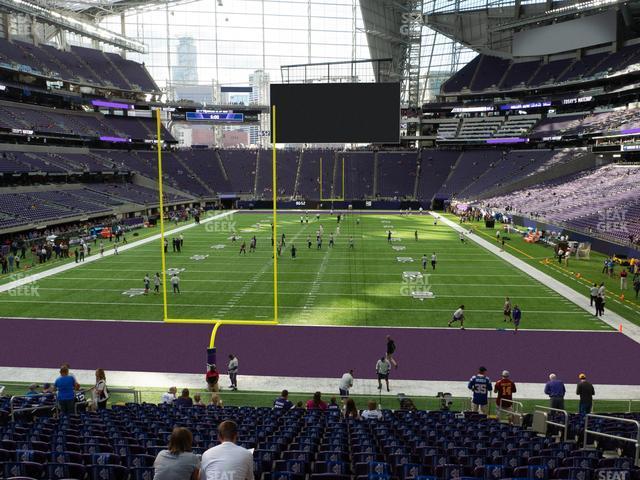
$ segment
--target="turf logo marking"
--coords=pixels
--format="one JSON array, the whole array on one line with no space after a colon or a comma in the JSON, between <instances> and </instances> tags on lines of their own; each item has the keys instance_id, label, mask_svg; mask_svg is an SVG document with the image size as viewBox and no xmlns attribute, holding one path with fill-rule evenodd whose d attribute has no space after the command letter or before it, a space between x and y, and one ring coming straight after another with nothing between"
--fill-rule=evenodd
<instances>
[{"instance_id":1,"label":"turf logo marking","mask_svg":"<svg viewBox=\"0 0 640 480\"><path fill-rule=\"evenodd\" d=\"M168 268L166 274L169 276L177 275L185 271L185 268Z\"/></svg>"},{"instance_id":2,"label":"turf logo marking","mask_svg":"<svg viewBox=\"0 0 640 480\"><path fill-rule=\"evenodd\" d=\"M393 237L389 240L392 242L402 242L402 239L398 237Z\"/></svg>"},{"instance_id":3,"label":"turf logo marking","mask_svg":"<svg viewBox=\"0 0 640 480\"><path fill-rule=\"evenodd\" d=\"M402 251L406 249L406 247L404 246L392 246L392 249L396 251Z\"/></svg>"},{"instance_id":4,"label":"turf logo marking","mask_svg":"<svg viewBox=\"0 0 640 480\"><path fill-rule=\"evenodd\" d=\"M143 288L130 288L130 289L124 292L122 292L122 295L126 295L130 298L132 298L136 296L140 296L145 294L145 289Z\"/></svg>"},{"instance_id":5,"label":"turf logo marking","mask_svg":"<svg viewBox=\"0 0 640 480\"><path fill-rule=\"evenodd\" d=\"M190 257L190 259L196 261L200 261L204 260L209 257L208 253L207 255L194 255Z\"/></svg>"},{"instance_id":6,"label":"turf logo marking","mask_svg":"<svg viewBox=\"0 0 640 480\"><path fill-rule=\"evenodd\" d=\"M401 256L397 257L396 256L398 264L399 263L410 263L414 262L414 259L411 257L399 257Z\"/></svg>"},{"instance_id":7,"label":"turf logo marking","mask_svg":"<svg viewBox=\"0 0 640 480\"><path fill-rule=\"evenodd\" d=\"M226 246L222 244L216 244L218 245L213 245L210 247L211 249L220 250L225 248Z\"/></svg>"}]
</instances>

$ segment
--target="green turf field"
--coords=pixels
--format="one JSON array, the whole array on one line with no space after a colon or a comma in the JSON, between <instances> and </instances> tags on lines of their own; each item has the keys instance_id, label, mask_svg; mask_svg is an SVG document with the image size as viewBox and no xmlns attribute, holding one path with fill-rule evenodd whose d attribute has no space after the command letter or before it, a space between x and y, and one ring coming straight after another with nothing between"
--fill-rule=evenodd
<instances>
[{"instance_id":1,"label":"green turf field","mask_svg":"<svg viewBox=\"0 0 640 480\"><path fill-rule=\"evenodd\" d=\"M589 259L571 260L568 266L558 264L554 257L553 248L540 243L536 244L527 243L519 235L511 235L510 239L506 244L506 250L538 269L571 287L585 297L589 298L589 287L594 283L605 283L607 295L607 301L606 308L615 312L640 326L640 300L635 298L635 293L632 288L632 282L628 282L628 289L623 292L620 288L619 273L622 267L616 264L614 276L610 277L602 272L602 265L607 256L592 250ZM495 229L486 229L483 222L472 222L473 230L488 240L495 241ZM458 222L457 216L447 215L450 220ZM495 228L502 228L498 224ZM619 296L624 293L623 299Z\"/></svg>"},{"instance_id":2,"label":"green turf field","mask_svg":"<svg viewBox=\"0 0 640 480\"><path fill-rule=\"evenodd\" d=\"M453 230L442 224L434 225L432 216L367 215L354 212L341 222L334 249L329 247L329 234L336 231L336 218L324 212L319 221L311 214L308 223L300 224L300 213L278 215L278 234L286 233L286 245L279 259L279 313L281 323L374 326L444 326L460 302L466 305L466 327L499 328L504 326L501 309L506 295L523 309L522 329L580 329L603 330L610 328L543 285L472 242L462 244ZM271 248L271 216L266 213L243 213L195 227L184 232L184 251L167 253L167 268L185 269L180 273L182 294L169 293L169 318L268 320L273 317L273 262ZM161 271L159 241L37 281L37 296L0 293L0 316L88 319L162 320L162 295L139 295L144 275ZM437 269L431 272L430 264L422 279L411 284L403 280L403 272L422 272L420 260L423 254L430 256L434 251L438 257ZM257 252L239 256L240 244L255 235L257 239ZM431 291L436 297L422 301L411 297L411 291ZM320 224L324 229L322 250L316 248L315 235ZM243 239L234 243L229 239L234 228ZM388 228L399 241L386 242ZM291 243L297 246L297 259L291 259ZM398 257L412 258L413 262L399 263ZM349 237L353 237L355 248L349 249ZM307 236L312 240L311 250L307 248Z\"/></svg>"}]
</instances>

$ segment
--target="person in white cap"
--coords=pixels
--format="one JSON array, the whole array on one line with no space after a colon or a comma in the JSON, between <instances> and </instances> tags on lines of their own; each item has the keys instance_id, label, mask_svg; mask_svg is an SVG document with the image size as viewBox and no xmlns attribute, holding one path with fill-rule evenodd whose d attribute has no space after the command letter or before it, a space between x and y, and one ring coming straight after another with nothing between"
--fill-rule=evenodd
<instances>
[{"instance_id":1,"label":"person in white cap","mask_svg":"<svg viewBox=\"0 0 640 480\"><path fill-rule=\"evenodd\" d=\"M510 378L510 373L508 370L504 370L501 375L501 379L496 382L494 386L494 393L497 393L496 400L497 406L505 410L511 410L512 406L513 394L517 391L515 383Z\"/></svg>"}]
</instances>

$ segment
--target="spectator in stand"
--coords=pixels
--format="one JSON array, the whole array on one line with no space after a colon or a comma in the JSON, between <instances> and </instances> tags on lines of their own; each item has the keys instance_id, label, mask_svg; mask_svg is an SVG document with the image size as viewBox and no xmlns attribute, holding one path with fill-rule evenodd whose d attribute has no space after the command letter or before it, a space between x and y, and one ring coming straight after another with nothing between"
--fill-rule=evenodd
<instances>
[{"instance_id":1,"label":"spectator in stand","mask_svg":"<svg viewBox=\"0 0 640 480\"><path fill-rule=\"evenodd\" d=\"M321 392L318 391L314 393L313 398L307 401L306 408L309 410L327 410L327 403L322 400L321 396Z\"/></svg>"},{"instance_id":2,"label":"spectator in stand","mask_svg":"<svg viewBox=\"0 0 640 480\"><path fill-rule=\"evenodd\" d=\"M490 380L486 375L487 369L481 366L478 370L478 373L471 378L468 384L468 389L472 391L473 396L471 406L473 412L477 412L483 414L488 414L488 395L492 388Z\"/></svg>"},{"instance_id":3,"label":"spectator in stand","mask_svg":"<svg viewBox=\"0 0 640 480\"><path fill-rule=\"evenodd\" d=\"M345 419L347 419L351 418L356 420L360 420L360 415L355 403L355 402L352 398L348 398L346 401L345 406L345 411L344 415Z\"/></svg>"},{"instance_id":4,"label":"spectator in stand","mask_svg":"<svg viewBox=\"0 0 640 480\"><path fill-rule=\"evenodd\" d=\"M367 406L367 410L363 410L361 417L366 420L381 420L383 416L381 411L377 407L376 401L369 400Z\"/></svg>"},{"instance_id":5,"label":"spectator in stand","mask_svg":"<svg viewBox=\"0 0 640 480\"><path fill-rule=\"evenodd\" d=\"M579 383L577 384L576 393L580 398L579 405L579 414L584 415L591 413L593 400L593 396L595 395L595 390L592 384L588 382L584 373L580 373L579 376Z\"/></svg>"},{"instance_id":6,"label":"spectator in stand","mask_svg":"<svg viewBox=\"0 0 640 480\"><path fill-rule=\"evenodd\" d=\"M199 480L200 476L200 461L197 455L192 452L193 436L189 429L182 427L175 427L171 434L169 440L168 448L159 452L155 460L153 465L155 472L153 480Z\"/></svg>"},{"instance_id":7,"label":"spectator in stand","mask_svg":"<svg viewBox=\"0 0 640 480\"><path fill-rule=\"evenodd\" d=\"M496 402L497 406L508 411L512 409L512 403L513 395L516 391L516 385L510 378L510 371L504 370L501 375L501 379L496 382L494 386L494 393L497 393ZM502 402L502 400L507 400L506 402Z\"/></svg>"},{"instance_id":8,"label":"spectator in stand","mask_svg":"<svg viewBox=\"0 0 640 480\"><path fill-rule=\"evenodd\" d=\"M69 375L69 370L66 366L62 366L59 371L60 375L54 382L55 389L57 396L58 407L61 415L70 415L74 413L76 383L75 378Z\"/></svg>"},{"instance_id":9,"label":"spectator in stand","mask_svg":"<svg viewBox=\"0 0 640 480\"><path fill-rule=\"evenodd\" d=\"M176 400L177 388L173 386L169 388L168 392L164 393L161 398L161 403L166 404L171 404Z\"/></svg>"},{"instance_id":10,"label":"spectator in stand","mask_svg":"<svg viewBox=\"0 0 640 480\"><path fill-rule=\"evenodd\" d=\"M275 409L282 409L286 411L292 408L293 404L288 398L289 394L288 390L284 389L279 397L274 400L273 407Z\"/></svg>"},{"instance_id":11,"label":"spectator in stand","mask_svg":"<svg viewBox=\"0 0 640 480\"><path fill-rule=\"evenodd\" d=\"M196 406L206 406L206 405L202 400L201 396L199 393L195 393L193 397L193 405Z\"/></svg>"},{"instance_id":12,"label":"spectator in stand","mask_svg":"<svg viewBox=\"0 0 640 480\"><path fill-rule=\"evenodd\" d=\"M210 405L221 408L224 406L223 403L223 402L220 397L217 393L212 393L210 403Z\"/></svg>"},{"instance_id":13,"label":"spectator in stand","mask_svg":"<svg viewBox=\"0 0 640 480\"><path fill-rule=\"evenodd\" d=\"M92 390L93 396L93 407L97 410L105 410L107 407L107 403L109 396L108 390L107 388L105 371L102 369L97 369L95 373L96 383Z\"/></svg>"},{"instance_id":14,"label":"spectator in stand","mask_svg":"<svg viewBox=\"0 0 640 480\"><path fill-rule=\"evenodd\" d=\"M202 480L221 480L225 479L240 480L254 480L253 463L253 456L252 452L240 446L236 445L238 437L238 428L236 423L229 420L221 422L218 428L218 438L220 444L204 452L201 462L201 476Z\"/></svg>"},{"instance_id":15,"label":"spectator in stand","mask_svg":"<svg viewBox=\"0 0 640 480\"><path fill-rule=\"evenodd\" d=\"M349 397L349 390L352 388L354 380L353 373L353 369L351 369L342 376L340 380L339 389L339 393L342 399L344 400Z\"/></svg>"},{"instance_id":16,"label":"spectator in stand","mask_svg":"<svg viewBox=\"0 0 640 480\"><path fill-rule=\"evenodd\" d=\"M327 408L329 410L335 410L339 411L340 410L340 406L338 405L336 397L331 397L330 401Z\"/></svg>"},{"instance_id":17,"label":"spectator in stand","mask_svg":"<svg viewBox=\"0 0 640 480\"><path fill-rule=\"evenodd\" d=\"M215 364L211 364L206 374L206 379L207 387L208 391L213 392L219 392L219 372L218 372Z\"/></svg>"},{"instance_id":18,"label":"spectator in stand","mask_svg":"<svg viewBox=\"0 0 640 480\"><path fill-rule=\"evenodd\" d=\"M549 396L550 400L550 407L556 409L564 410L564 397L566 393L565 385L562 381L558 380L556 374L553 373L549 375L549 380L545 386L544 393Z\"/></svg>"},{"instance_id":19,"label":"spectator in stand","mask_svg":"<svg viewBox=\"0 0 640 480\"><path fill-rule=\"evenodd\" d=\"M192 407L193 405L193 400L191 399L189 389L185 388L182 391L181 396L176 399L173 403L178 407Z\"/></svg>"},{"instance_id":20,"label":"spectator in stand","mask_svg":"<svg viewBox=\"0 0 640 480\"><path fill-rule=\"evenodd\" d=\"M635 295L636 301L639 297L640 289L640 276L636 276L634 280L633 285L635 291Z\"/></svg>"},{"instance_id":21,"label":"spectator in stand","mask_svg":"<svg viewBox=\"0 0 640 480\"><path fill-rule=\"evenodd\" d=\"M30 397L40 395L40 392L38 391L39 385L35 384L31 384L28 389L27 394L26 392L25 396Z\"/></svg>"}]
</instances>

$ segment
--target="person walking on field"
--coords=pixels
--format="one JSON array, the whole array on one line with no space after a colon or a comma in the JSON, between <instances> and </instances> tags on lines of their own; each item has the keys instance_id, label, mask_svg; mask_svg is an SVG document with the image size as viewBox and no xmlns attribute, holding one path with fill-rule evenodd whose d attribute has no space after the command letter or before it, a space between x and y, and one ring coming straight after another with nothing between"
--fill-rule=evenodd
<instances>
[{"instance_id":1,"label":"person walking on field","mask_svg":"<svg viewBox=\"0 0 640 480\"><path fill-rule=\"evenodd\" d=\"M512 310L511 303L509 297L506 297L505 300L503 307L504 322L508 322L506 321L512 322Z\"/></svg>"},{"instance_id":2,"label":"person walking on field","mask_svg":"<svg viewBox=\"0 0 640 480\"><path fill-rule=\"evenodd\" d=\"M228 373L231 384L229 388L235 391L237 390L237 377L238 369L239 365L238 358L231 354L230 353L229 357L228 368Z\"/></svg>"},{"instance_id":3,"label":"person walking on field","mask_svg":"<svg viewBox=\"0 0 640 480\"><path fill-rule=\"evenodd\" d=\"M180 293L180 279L177 274L174 273L171 278L170 282L173 288L173 293Z\"/></svg>"},{"instance_id":4,"label":"person walking on field","mask_svg":"<svg viewBox=\"0 0 640 480\"><path fill-rule=\"evenodd\" d=\"M378 381L378 390L382 390L382 380L384 380L386 384L386 388L388 393L390 391L389 382L389 374L391 367L390 363L384 355L377 361L376 366L376 370Z\"/></svg>"},{"instance_id":5,"label":"person walking on field","mask_svg":"<svg viewBox=\"0 0 640 480\"><path fill-rule=\"evenodd\" d=\"M627 278L628 274L627 269L623 268L620 273L620 288L623 292L627 290Z\"/></svg>"},{"instance_id":6,"label":"person walking on field","mask_svg":"<svg viewBox=\"0 0 640 480\"><path fill-rule=\"evenodd\" d=\"M394 341L388 334L386 337L387 344L386 349L386 357L389 362L397 369L398 368L398 364L396 360L394 358L394 354L396 350L396 346Z\"/></svg>"}]
</instances>

